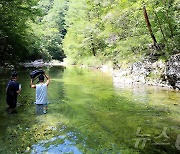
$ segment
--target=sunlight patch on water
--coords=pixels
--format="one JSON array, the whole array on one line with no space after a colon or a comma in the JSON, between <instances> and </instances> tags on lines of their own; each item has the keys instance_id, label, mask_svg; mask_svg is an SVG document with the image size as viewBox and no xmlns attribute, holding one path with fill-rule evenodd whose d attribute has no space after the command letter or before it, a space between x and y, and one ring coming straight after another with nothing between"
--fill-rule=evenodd
<instances>
[{"instance_id":1,"label":"sunlight patch on water","mask_svg":"<svg viewBox=\"0 0 180 154\"><path fill-rule=\"evenodd\" d=\"M67 139L65 135L60 136L54 137L48 140L43 140L41 141L37 144L32 145L32 149L31 154L38 154L46 152L49 153L71 153L82 154L82 153L76 146L75 147L76 143L71 141ZM68 136L72 134L67 133L67 137ZM76 138L76 136L73 137ZM60 143L62 144L59 144Z\"/></svg>"}]
</instances>

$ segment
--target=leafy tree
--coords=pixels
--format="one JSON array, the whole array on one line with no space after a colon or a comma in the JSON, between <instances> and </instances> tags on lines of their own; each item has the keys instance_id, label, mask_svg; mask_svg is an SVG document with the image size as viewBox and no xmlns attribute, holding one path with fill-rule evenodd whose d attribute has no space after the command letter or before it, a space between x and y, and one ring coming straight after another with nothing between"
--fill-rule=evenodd
<instances>
[{"instance_id":1,"label":"leafy tree","mask_svg":"<svg viewBox=\"0 0 180 154\"><path fill-rule=\"evenodd\" d=\"M38 7L44 10L44 16L36 19L36 23L32 23L32 26L33 30L38 38L39 38L39 50L48 53L52 58L62 60L64 57L65 56L62 49L62 38L63 40L65 33L66 35L66 31L64 27L64 20L65 12L67 8L66 3L66 1L62 0L45 0L47 1L41 0L38 6Z\"/></svg>"},{"instance_id":2,"label":"leafy tree","mask_svg":"<svg viewBox=\"0 0 180 154\"><path fill-rule=\"evenodd\" d=\"M108 61L113 61L115 65L119 63L136 61L150 54L164 55L166 59L173 54L179 52L179 12L178 8L179 4L178 0L102 0L29 0L28 2L19 0L1 0L0 3L0 48L1 62L7 61L12 59L16 61L41 58L48 60L52 58L61 60L66 56L75 63L83 63L87 61L98 61L102 64ZM149 47L153 48L150 51Z\"/></svg>"},{"instance_id":3,"label":"leafy tree","mask_svg":"<svg viewBox=\"0 0 180 154\"><path fill-rule=\"evenodd\" d=\"M121 1L113 0L85 0L81 1L70 0L68 4L69 8L65 17L67 29L67 33L63 42L63 48L68 57L73 58L75 62L85 60L89 57L95 56L97 58L103 63L109 60L113 61L116 63L120 63L124 60L133 62L147 55L157 53L161 55L166 54L166 56L171 55L173 50L177 52L179 48L178 37L179 35L177 15L177 1L173 0L143 0L132 1L125 0ZM152 42L155 46L154 50L149 50L148 48Z\"/></svg>"},{"instance_id":4,"label":"leafy tree","mask_svg":"<svg viewBox=\"0 0 180 154\"><path fill-rule=\"evenodd\" d=\"M37 1L35 0L29 0L28 2L19 0L1 0L0 3L0 32L1 38L0 42L2 45L0 50L0 54L5 56L1 56L2 58L2 63L7 60L12 61L10 60L15 60L27 58L30 52L29 50L28 50L31 45L31 41L30 41L33 36L29 30L30 28L28 24L29 20L34 20L35 15L39 14L40 12L34 7L37 3Z\"/></svg>"}]
</instances>

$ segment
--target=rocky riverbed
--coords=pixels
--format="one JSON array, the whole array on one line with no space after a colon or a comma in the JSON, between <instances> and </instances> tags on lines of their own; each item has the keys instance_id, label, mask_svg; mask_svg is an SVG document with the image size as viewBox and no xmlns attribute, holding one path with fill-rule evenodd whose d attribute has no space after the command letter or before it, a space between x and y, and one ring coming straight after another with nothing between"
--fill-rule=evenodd
<instances>
[{"instance_id":1,"label":"rocky riverbed","mask_svg":"<svg viewBox=\"0 0 180 154\"><path fill-rule=\"evenodd\" d=\"M146 84L155 86L159 86L168 88L173 89L180 90L180 54L176 54L172 56L171 56L167 63L161 60L155 60L154 58L150 57L149 57L145 59L141 62L137 62L130 66L129 67L116 70L113 70L113 80L115 84L128 84L132 85L137 84Z\"/></svg>"}]
</instances>

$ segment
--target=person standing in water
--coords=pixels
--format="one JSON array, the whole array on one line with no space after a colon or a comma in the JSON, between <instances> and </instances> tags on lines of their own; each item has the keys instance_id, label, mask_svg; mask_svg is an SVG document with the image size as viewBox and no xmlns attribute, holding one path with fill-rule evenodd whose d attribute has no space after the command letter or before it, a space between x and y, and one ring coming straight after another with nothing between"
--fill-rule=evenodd
<instances>
[{"instance_id":1,"label":"person standing in water","mask_svg":"<svg viewBox=\"0 0 180 154\"><path fill-rule=\"evenodd\" d=\"M21 86L20 84L16 82L18 78L18 76L17 72L13 71L15 72L12 72L11 76L11 80L8 82L6 90L6 101L8 105L8 109L7 107L6 112L7 110L10 114L17 113L16 109L17 103L17 97L19 93L20 95L21 90Z\"/></svg>"},{"instance_id":2,"label":"person standing in water","mask_svg":"<svg viewBox=\"0 0 180 154\"><path fill-rule=\"evenodd\" d=\"M47 88L50 82L50 78L44 73L44 75L42 74L38 77L39 79L39 83L35 85L34 83L33 85L33 80L32 78L30 84L31 88L35 88L36 90L36 103L35 101L36 106L37 114L38 112L39 107L42 107L43 109L43 113L46 114L47 112L48 99L47 96ZM44 77L46 77L47 81L45 83L44 81Z\"/></svg>"}]
</instances>

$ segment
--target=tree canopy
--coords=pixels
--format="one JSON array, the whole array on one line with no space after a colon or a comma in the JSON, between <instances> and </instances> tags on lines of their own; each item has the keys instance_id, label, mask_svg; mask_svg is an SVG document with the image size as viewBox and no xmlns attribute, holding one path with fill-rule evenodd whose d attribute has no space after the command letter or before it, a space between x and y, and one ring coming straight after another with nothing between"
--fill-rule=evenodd
<instances>
[{"instance_id":1,"label":"tree canopy","mask_svg":"<svg viewBox=\"0 0 180 154\"><path fill-rule=\"evenodd\" d=\"M157 54L166 58L175 53L179 52L179 36L180 32L179 23L179 8L180 4L178 0L101 0L31 0L27 1L21 0L0 0L0 51L1 63L12 61L22 61L42 58L46 60L55 59L62 60L65 56L73 62L71 63L84 63L88 64L93 63L102 64L111 61L115 64L120 63L125 60L128 61L134 61L150 54Z\"/></svg>"}]
</instances>

